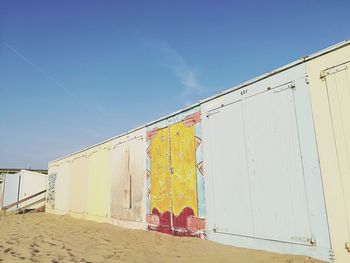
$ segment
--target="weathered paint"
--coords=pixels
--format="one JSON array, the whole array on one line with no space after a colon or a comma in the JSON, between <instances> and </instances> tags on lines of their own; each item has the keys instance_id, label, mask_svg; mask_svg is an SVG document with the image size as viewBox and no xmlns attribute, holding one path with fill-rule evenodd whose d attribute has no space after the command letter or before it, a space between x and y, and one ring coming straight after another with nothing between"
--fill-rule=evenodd
<instances>
[{"instance_id":1,"label":"weathered paint","mask_svg":"<svg viewBox=\"0 0 350 263\"><path fill-rule=\"evenodd\" d=\"M133 228L145 228L145 210L146 204L145 200L146 156L146 130L143 128L112 141L111 160L112 165L111 176L111 217L112 223Z\"/></svg>"},{"instance_id":2,"label":"weathered paint","mask_svg":"<svg viewBox=\"0 0 350 263\"><path fill-rule=\"evenodd\" d=\"M197 151L201 151L201 137L200 127L201 115L197 108L169 118L149 126L147 136L149 142L147 153L148 158L147 162L148 174L147 184L148 188L148 209L147 220L149 229L171 234L183 236L200 236L204 235L205 221L204 192L203 166L201 156Z\"/></svg>"},{"instance_id":3,"label":"weathered paint","mask_svg":"<svg viewBox=\"0 0 350 263\"><path fill-rule=\"evenodd\" d=\"M145 200L146 156L146 129L142 128L121 136L114 138L109 141L49 164L49 173L47 185L48 190L46 203L48 212L59 214L69 214L75 217L102 222L108 222L119 225L134 228L145 228L145 214L146 204Z\"/></svg>"},{"instance_id":4,"label":"weathered paint","mask_svg":"<svg viewBox=\"0 0 350 263\"><path fill-rule=\"evenodd\" d=\"M48 173L48 176L46 188L47 189L46 196L46 208L45 206L46 211L50 212L54 212L55 207L56 189L57 167L58 166L51 166Z\"/></svg>"},{"instance_id":5,"label":"weathered paint","mask_svg":"<svg viewBox=\"0 0 350 263\"><path fill-rule=\"evenodd\" d=\"M151 174L151 180L158 180L151 184L150 190L152 198L151 199L151 207L157 209L158 213L163 213L171 210L171 202L170 191L171 184L170 180L169 171L171 169L169 159L170 159L169 152L169 130L167 127L157 131L154 136L151 140L150 155L151 163L150 176ZM170 226L170 221L166 223Z\"/></svg>"},{"instance_id":6,"label":"weathered paint","mask_svg":"<svg viewBox=\"0 0 350 263\"><path fill-rule=\"evenodd\" d=\"M327 221L313 128L311 109L309 98L305 66L299 65L278 74L202 104L203 124L203 146L206 182L207 228L209 239L220 242L237 246L273 251L281 253L302 254L329 261L330 244L328 234Z\"/></svg>"},{"instance_id":7,"label":"weathered paint","mask_svg":"<svg viewBox=\"0 0 350 263\"><path fill-rule=\"evenodd\" d=\"M196 168L195 141L195 127L192 125L186 125L183 121L170 126L170 138L171 146L170 150L172 169L172 185L173 207L172 211L176 215L181 213L184 208L191 207L193 211L191 212L198 217L197 195Z\"/></svg>"},{"instance_id":8,"label":"weathered paint","mask_svg":"<svg viewBox=\"0 0 350 263\"><path fill-rule=\"evenodd\" d=\"M307 69L309 77L311 98L319 156L326 202L332 248L336 262L350 262L350 253L346 248L346 243L350 244L350 164L350 120L349 116L350 112L350 46L348 45L313 59L307 62Z\"/></svg>"}]
</instances>

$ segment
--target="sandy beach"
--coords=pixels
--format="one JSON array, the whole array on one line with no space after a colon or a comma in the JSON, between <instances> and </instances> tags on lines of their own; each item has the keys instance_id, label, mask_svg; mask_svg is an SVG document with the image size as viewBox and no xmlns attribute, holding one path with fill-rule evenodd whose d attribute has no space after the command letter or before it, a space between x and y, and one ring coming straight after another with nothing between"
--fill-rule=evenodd
<instances>
[{"instance_id":1,"label":"sandy beach","mask_svg":"<svg viewBox=\"0 0 350 263\"><path fill-rule=\"evenodd\" d=\"M267 262L271 263L284 262L292 263L311 262L321 262L302 256L283 255L259 251L244 249L221 245L210 241L193 238L181 238L149 231L124 229L116 226L75 219L69 216L60 216L43 213L31 213L23 215L0 214L0 262L7 262L202 262L236 262L245 262L258 263Z\"/></svg>"}]
</instances>

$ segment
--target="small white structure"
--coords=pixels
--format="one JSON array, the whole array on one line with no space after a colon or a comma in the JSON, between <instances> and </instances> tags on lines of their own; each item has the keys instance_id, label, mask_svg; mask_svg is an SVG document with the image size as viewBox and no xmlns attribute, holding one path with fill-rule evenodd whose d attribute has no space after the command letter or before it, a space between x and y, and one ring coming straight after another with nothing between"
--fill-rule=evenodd
<instances>
[{"instance_id":1,"label":"small white structure","mask_svg":"<svg viewBox=\"0 0 350 263\"><path fill-rule=\"evenodd\" d=\"M0 198L2 208L35 194L45 190L46 188L47 175L35 172L25 170L21 170L20 172L13 174L5 174ZM39 195L17 205L9 209L11 211L24 207L28 205L45 197L45 192ZM45 203L44 201L29 207L28 208L32 209L42 207Z\"/></svg>"}]
</instances>

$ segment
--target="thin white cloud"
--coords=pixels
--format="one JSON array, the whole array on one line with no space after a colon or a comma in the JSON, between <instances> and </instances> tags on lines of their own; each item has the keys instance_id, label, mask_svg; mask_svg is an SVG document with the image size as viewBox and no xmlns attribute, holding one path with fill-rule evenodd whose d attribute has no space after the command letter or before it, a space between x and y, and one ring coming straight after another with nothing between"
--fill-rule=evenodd
<instances>
[{"instance_id":1,"label":"thin white cloud","mask_svg":"<svg viewBox=\"0 0 350 263\"><path fill-rule=\"evenodd\" d=\"M146 46L154 50L162 56L162 59L165 59L165 66L170 69L170 70L178 80L182 88L180 92L181 95L185 101L186 105L192 104L193 102L197 100L197 96L203 93L205 89L198 79L198 76L196 70L188 64L186 60L176 49L172 47L168 44L164 42L159 42L151 41L147 39L141 38L140 41Z\"/></svg>"},{"instance_id":2,"label":"thin white cloud","mask_svg":"<svg viewBox=\"0 0 350 263\"><path fill-rule=\"evenodd\" d=\"M195 69L191 68L187 63L184 57L177 51L173 48L166 44L161 44L161 50L170 60L168 65L183 87L182 94L189 103L192 99L192 95L193 96L200 94L204 91L204 87L199 83L197 75Z\"/></svg>"}]
</instances>

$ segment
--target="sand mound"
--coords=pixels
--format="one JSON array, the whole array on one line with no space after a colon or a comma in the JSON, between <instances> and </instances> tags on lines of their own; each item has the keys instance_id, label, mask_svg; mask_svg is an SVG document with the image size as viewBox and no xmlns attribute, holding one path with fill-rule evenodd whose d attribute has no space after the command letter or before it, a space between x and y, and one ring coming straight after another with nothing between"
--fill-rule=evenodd
<instances>
[{"instance_id":1,"label":"sand mound","mask_svg":"<svg viewBox=\"0 0 350 263\"><path fill-rule=\"evenodd\" d=\"M209 241L192 238L180 238L149 231L125 229L107 224L103 224L82 220L74 219L69 216L60 216L43 213L34 213L24 215L0 214L0 261L5 262L132 262L232 262L249 262L253 263L264 262L272 263L281 262L295 263L304 262L320 262L302 256L298 257L244 249L221 245Z\"/></svg>"}]
</instances>

